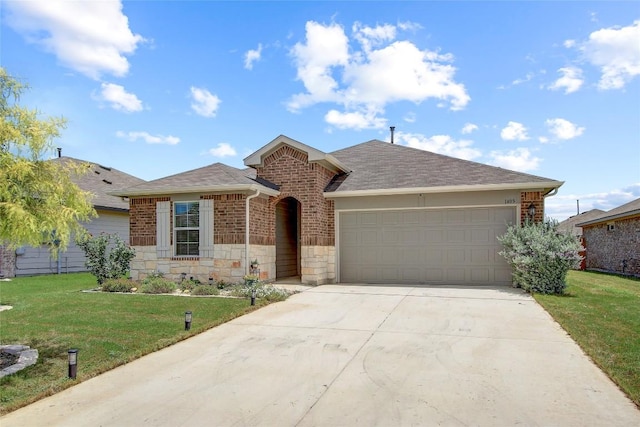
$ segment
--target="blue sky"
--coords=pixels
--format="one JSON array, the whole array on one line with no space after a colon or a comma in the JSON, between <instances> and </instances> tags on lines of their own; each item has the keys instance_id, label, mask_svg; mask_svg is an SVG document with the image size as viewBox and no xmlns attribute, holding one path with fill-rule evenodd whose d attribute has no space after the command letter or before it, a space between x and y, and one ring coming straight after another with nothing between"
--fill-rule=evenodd
<instances>
[{"instance_id":1,"label":"blue sky","mask_svg":"<svg viewBox=\"0 0 640 427\"><path fill-rule=\"evenodd\" d=\"M243 158L281 134L328 152L373 139L389 140L389 126L395 126L397 143L567 182L556 196L547 199L546 214L560 220L576 213L576 199L582 212L594 208L607 210L640 197L640 2L358 2L352 2L76 1L2 1L0 55L2 67L31 86L20 102L47 115L63 115L69 124L57 143L65 155L95 162L150 180L217 162L243 168Z\"/></svg>"}]
</instances>

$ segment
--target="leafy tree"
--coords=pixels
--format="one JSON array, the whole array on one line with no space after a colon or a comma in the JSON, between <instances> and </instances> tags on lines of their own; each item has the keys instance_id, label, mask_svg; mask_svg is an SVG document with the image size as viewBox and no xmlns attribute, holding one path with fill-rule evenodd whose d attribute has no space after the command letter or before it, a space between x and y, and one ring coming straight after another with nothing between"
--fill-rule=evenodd
<instances>
[{"instance_id":1,"label":"leafy tree","mask_svg":"<svg viewBox=\"0 0 640 427\"><path fill-rule=\"evenodd\" d=\"M54 117L40 118L39 111L19 106L20 95L29 87L7 73L5 69L0 66L0 243L12 247L24 245L38 246L44 243L55 243L51 248L65 250L74 233L82 234L84 229L79 222L88 220L96 215L90 200L91 194L80 189L71 179L73 175L85 172L89 166L47 160L54 152L53 140L59 136L66 123L65 119Z\"/></svg>"},{"instance_id":2,"label":"leafy tree","mask_svg":"<svg viewBox=\"0 0 640 427\"><path fill-rule=\"evenodd\" d=\"M97 236L82 235L77 240L77 244L85 253L87 259L85 265L96 278L99 285L103 285L106 280L122 278L130 269L130 262L135 256L135 250L129 246L116 234L110 234L102 233Z\"/></svg>"},{"instance_id":3,"label":"leafy tree","mask_svg":"<svg viewBox=\"0 0 640 427\"><path fill-rule=\"evenodd\" d=\"M510 226L505 234L497 238L505 247L500 253L513 268L513 279L515 284L531 293L562 294L566 287L566 275L569 269L578 268L581 258L579 252L581 245L574 235L558 232L558 222L554 220L548 220L540 223L528 222L522 226L516 225Z\"/></svg>"}]
</instances>

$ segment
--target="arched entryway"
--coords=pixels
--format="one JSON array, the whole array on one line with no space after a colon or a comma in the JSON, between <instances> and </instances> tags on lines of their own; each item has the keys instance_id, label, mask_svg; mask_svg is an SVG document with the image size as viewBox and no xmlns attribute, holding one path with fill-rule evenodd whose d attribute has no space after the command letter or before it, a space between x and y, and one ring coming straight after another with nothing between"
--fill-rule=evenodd
<instances>
[{"instance_id":1,"label":"arched entryway","mask_svg":"<svg viewBox=\"0 0 640 427\"><path fill-rule=\"evenodd\" d=\"M282 279L300 276L300 204L294 197L287 197L278 202L276 206L276 279Z\"/></svg>"}]
</instances>

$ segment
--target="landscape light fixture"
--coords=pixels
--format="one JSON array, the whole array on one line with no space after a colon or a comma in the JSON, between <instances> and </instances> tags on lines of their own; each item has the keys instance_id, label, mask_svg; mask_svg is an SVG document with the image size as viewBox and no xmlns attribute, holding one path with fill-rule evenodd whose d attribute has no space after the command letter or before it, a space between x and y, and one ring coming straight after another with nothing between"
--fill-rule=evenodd
<instances>
[{"instance_id":1,"label":"landscape light fixture","mask_svg":"<svg viewBox=\"0 0 640 427\"><path fill-rule=\"evenodd\" d=\"M527 209L528 215L531 219L532 220L534 219L536 211L535 205L532 202L528 207Z\"/></svg>"},{"instance_id":2,"label":"landscape light fixture","mask_svg":"<svg viewBox=\"0 0 640 427\"><path fill-rule=\"evenodd\" d=\"M211 287L214 283L213 282L213 278L211 277L209 277L208 282Z\"/></svg>"},{"instance_id":3,"label":"landscape light fixture","mask_svg":"<svg viewBox=\"0 0 640 427\"><path fill-rule=\"evenodd\" d=\"M186 273L182 272L184 273L181 273L181 282L185 282L184 281L186 278Z\"/></svg>"},{"instance_id":4,"label":"landscape light fixture","mask_svg":"<svg viewBox=\"0 0 640 427\"><path fill-rule=\"evenodd\" d=\"M190 311L186 311L185 314L185 331L186 331L190 330L192 321L192 312Z\"/></svg>"},{"instance_id":5,"label":"landscape light fixture","mask_svg":"<svg viewBox=\"0 0 640 427\"><path fill-rule=\"evenodd\" d=\"M252 288L251 293L251 306L255 306L256 292L255 284Z\"/></svg>"},{"instance_id":6,"label":"landscape light fixture","mask_svg":"<svg viewBox=\"0 0 640 427\"><path fill-rule=\"evenodd\" d=\"M78 349L72 349L68 350L68 378L72 379L76 379L77 373L77 359Z\"/></svg>"}]
</instances>

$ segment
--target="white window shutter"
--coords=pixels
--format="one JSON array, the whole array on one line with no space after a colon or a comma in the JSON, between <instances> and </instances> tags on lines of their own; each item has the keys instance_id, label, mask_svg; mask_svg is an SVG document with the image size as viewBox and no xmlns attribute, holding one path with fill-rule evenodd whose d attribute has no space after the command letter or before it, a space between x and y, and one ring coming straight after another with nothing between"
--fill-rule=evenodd
<instances>
[{"instance_id":1,"label":"white window shutter","mask_svg":"<svg viewBox=\"0 0 640 427\"><path fill-rule=\"evenodd\" d=\"M172 249L171 245L170 232L171 228L170 223L171 214L170 216L171 202L169 201L157 202L156 209L157 235L156 245L157 255L158 258L167 258L171 257Z\"/></svg>"},{"instance_id":2,"label":"white window shutter","mask_svg":"<svg viewBox=\"0 0 640 427\"><path fill-rule=\"evenodd\" d=\"M204 199L200 200L199 209L199 219L200 223L199 234L199 256L203 258L214 258L214 241L213 239L214 223L213 200L209 199Z\"/></svg>"}]
</instances>

